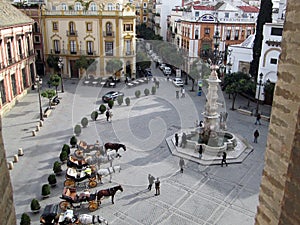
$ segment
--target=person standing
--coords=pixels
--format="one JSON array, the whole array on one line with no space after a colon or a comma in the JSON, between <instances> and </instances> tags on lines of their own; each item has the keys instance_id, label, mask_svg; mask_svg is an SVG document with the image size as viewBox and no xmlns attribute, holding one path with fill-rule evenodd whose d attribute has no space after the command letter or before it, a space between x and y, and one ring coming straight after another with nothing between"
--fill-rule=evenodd
<instances>
[{"instance_id":1,"label":"person standing","mask_svg":"<svg viewBox=\"0 0 300 225\"><path fill-rule=\"evenodd\" d=\"M227 164L225 165L228 166L228 165L226 161L227 155L227 153L225 152L223 152L221 164L221 167L223 167L223 163Z\"/></svg>"},{"instance_id":2,"label":"person standing","mask_svg":"<svg viewBox=\"0 0 300 225\"><path fill-rule=\"evenodd\" d=\"M203 147L201 144L199 147L199 159L202 159Z\"/></svg>"},{"instance_id":3,"label":"person standing","mask_svg":"<svg viewBox=\"0 0 300 225\"><path fill-rule=\"evenodd\" d=\"M254 133L254 143L257 143L257 140L259 136L259 131L256 129Z\"/></svg>"},{"instance_id":4,"label":"person standing","mask_svg":"<svg viewBox=\"0 0 300 225\"><path fill-rule=\"evenodd\" d=\"M108 108L106 112L106 118L108 122L110 117L110 112Z\"/></svg>"},{"instance_id":5,"label":"person standing","mask_svg":"<svg viewBox=\"0 0 300 225\"><path fill-rule=\"evenodd\" d=\"M160 181L158 177L157 178L155 182L155 186L156 192L155 196L160 195Z\"/></svg>"},{"instance_id":6,"label":"person standing","mask_svg":"<svg viewBox=\"0 0 300 225\"><path fill-rule=\"evenodd\" d=\"M149 183L148 188L149 192L152 188L152 186L155 180L154 175L153 177L150 173L148 176L148 181Z\"/></svg>"},{"instance_id":7,"label":"person standing","mask_svg":"<svg viewBox=\"0 0 300 225\"><path fill-rule=\"evenodd\" d=\"M179 161L180 171L182 174L183 172L183 168L185 164L184 159L181 157Z\"/></svg>"},{"instance_id":8,"label":"person standing","mask_svg":"<svg viewBox=\"0 0 300 225\"><path fill-rule=\"evenodd\" d=\"M260 125L261 125L260 118L261 120L261 116L259 112L256 117L256 120L255 125L259 124Z\"/></svg>"},{"instance_id":9,"label":"person standing","mask_svg":"<svg viewBox=\"0 0 300 225\"><path fill-rule=\"evenodd\" d=\"M109 118L111 122L112 120L112 118L113 114L111 110L109 112Z\"/></svg>"},{"instance_id":10,"label":"person standing","mask_svg":"<svg viewBox=\"0 0 300 225\"><path fill-rule=\"evenodd\" d=\"M178 133L175 133L175 146L178 147L178 142L179 138Z\"/></svg>"},{"instance_id":11,"label":"person standing","mask_svg":"<svg viewBox=\"0 0 300 225\"><path fill-rule=\"evenodd\" d=\"M185 96L185 89L186 88L182 87L181 92L181 97L184 98Z\"/></svg>"},{"instance_id":12,"label":"person standing","mask_svg":"<svg viewBox=\"0 0 300 225\"><path fill-rule=\"evenodd\" d=\"M185 148L187 142L187 138L186 133L183 133L182 136L181 144L180 147Z\"/></svg>"}]
</instances>

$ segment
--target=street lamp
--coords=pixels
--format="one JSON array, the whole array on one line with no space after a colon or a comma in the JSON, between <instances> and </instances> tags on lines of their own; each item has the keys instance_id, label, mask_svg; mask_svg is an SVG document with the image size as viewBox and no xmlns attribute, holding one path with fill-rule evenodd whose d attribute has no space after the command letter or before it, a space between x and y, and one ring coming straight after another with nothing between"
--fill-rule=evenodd
<instances>
[{"instance_id":1,"label":"street lamp","mask_svg":"<svg viewBox=\"0 0 300 225\"><path fill-rule=\"evenodd\" d=\"M38 91L39 103L39 108L40 120L43 121L44 121L42 109L41 98L40 89L40 85L42 85L42 79L37 76L36 79L37 87Z\"/></svg>"},{"instance_id":2,"label":"street lamp","mask_svg":"<svg viewBox=\"0 0 300 225\"><path fill-rule=\"evenodd\" d=\"M58 64L58 66L60 70L61 84L61 90L63 94L64 92L63 77L62 75L63 71L63 64L64 66L62 57L59 57Z\"/></svg>"},{"instance_id":3,"label":"street lamp","mask_svg":"<svg viewBox=\"0 0 300 225\"><path fill-rule=\"evenodd\" d=\"M256 111L256 115L258 115L259 107L259 102L261 89L262 83L263 74L261 72L259 75L260 79L258 85L259 83L258 90L257 102Z\"/></svg>"}]
</instances>

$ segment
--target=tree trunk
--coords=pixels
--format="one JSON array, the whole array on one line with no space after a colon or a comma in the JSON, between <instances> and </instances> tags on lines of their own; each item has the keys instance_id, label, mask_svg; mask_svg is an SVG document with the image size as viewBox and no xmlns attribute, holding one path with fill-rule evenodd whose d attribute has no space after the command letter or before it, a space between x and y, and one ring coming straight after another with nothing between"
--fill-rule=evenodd
<instances>
[{"instance_id":1,"label":"tree trunk","mask_svg":"<svg viewBox=\"0 0 300 225\"><path fill-rule=\"evenodd\" d=\"M193 93L194 89L194 85L195 81L196 80L192 79L192 90L191 90Z\"/></svg>"},{"instance_id":2,"label":"tree trunk","mask_svg":"<svg viewBox=\"0 0 300 225\"><path fill-rule=\"evenodd\" d=\"M59 86L55 86L56 95L58 95L57 91L58 87Z\"/></svg>"},{"instance_id":3,"label":"tree trunk","mask_svg":"<svg viewBox=\"0 0 300 225\"><path fill-rule=\"evenodd\" d=\"M230 109L235 110L234 106L237 94L238 93L233 93L232 96L232 108Z\"/></svg>"}]
</instances>

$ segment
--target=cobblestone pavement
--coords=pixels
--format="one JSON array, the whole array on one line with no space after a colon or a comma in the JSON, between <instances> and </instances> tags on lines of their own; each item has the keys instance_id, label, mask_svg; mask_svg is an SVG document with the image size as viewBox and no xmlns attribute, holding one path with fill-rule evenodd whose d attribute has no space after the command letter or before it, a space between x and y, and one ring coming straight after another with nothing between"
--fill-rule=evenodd
<instances>
[{"instance_id":1,"label":"cobblestone pavement","mask_svg":"<svg viewBox=\"0 0 300 225\"><path fill-rule=\"evenodd\" d=\"M268 128L268 122L263 121L262 125L254 125L255 118L230 110L226 103L231 106L231 102L226 95L219 101L225 105L220 111L228 110L228 130L243 136L251 142L254 131L257 127L261 133L257 144L253 144L254 150L242 164L231 164L227 167L215 166L203 166L186 160L186 165L183 173L179 173L179 158L171 154L164 139L180 129L194 127L194 120L203 118L200 113L204 111L205 95L197 96L197 92L189 92L191 83L186 86L187 94L185 98L176 99L174 85L163 76L160 71L152 68L154 73L160 81L160 86L155 95L144 96L143 91L146 87L151 89L153 82L129 89L120 84L115 88L122 91L132 100L130 106L120 105L115 105L112 110L113 114L112 122L107 122L104 115L100 115L96 122L90 121L90 115L93 110L97 110L102 102L100 97L110 89L88 86L83 86L81 81L71 80L65 80L65 93L58 93L62 98L60 104L56 106L49 118L45 119L44 125L34 138L30 132L35 129L39 117L37 92L33 91L23 98L3 119L3 135L5 144L7 160L11 161L18 148L22 147L25 155L19 158L19 162L14 164L14 169L10 171L14 192L14 200L18 220L23 212L29 212L33 223L38 225L39 215L30 214L30 202L32 198L38 198L42 207L50 203L59 203L63 187L64 176L58 177L58 185L51 189L51 197L42 201L41 196L41 185L47 182L48 175L52 173L52 165L58 158L62 145L68 142L73 133L73 128L85 115L89 120L88 128L83 128L79 139L91 144L98 140L102 143L109 142L122 142L128 147L126 152L120 151L122 157L114 161L114 165L121 165L122 171L113 175L112 183L109 183L107 178L103 179L104 183L95 188L92 192L119 184L123 186L125 192L118 192L115 197L115 205L108 199L103 200L100 209L92 213L101 215L107 219L110 224L150 225L155 224L199 224L240 225L254 224L261 176L264 164L264 153ZM147 191L147 177L149 173L161 179L161 195L154 196L155 190ZM245 100L238 97L236 107L246 105ZM141 97L137 99L134 95L134 91L139 89L142 93ZM84 206L77 213L90 213ZM267 106L261 106L262 110L268 111ZM47 100L43 100L44 108L47 104Z\"/></svg>"}]
</instances>

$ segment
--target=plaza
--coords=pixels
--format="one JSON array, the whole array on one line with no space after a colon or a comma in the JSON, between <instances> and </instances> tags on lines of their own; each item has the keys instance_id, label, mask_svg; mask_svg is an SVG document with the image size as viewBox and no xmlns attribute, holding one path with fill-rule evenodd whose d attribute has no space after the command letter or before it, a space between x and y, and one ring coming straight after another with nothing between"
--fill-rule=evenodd
<instances>
[{"instance_id":1,"label":"plaza","mask_svg":"<svg viewBox=\"0 0 300 225\"><path fill-rule=\"evenodd\" d=\"M92 192L119 184L123 186L124 192L118 192L115 197L115 205L108 199L103 200L100 209L92 213L103 216L111 224L218 224L223 225L254 224L258 199L259 189L262 172L264 165L264 155L269 122L263 121L262 125L254 125L255 118L229 110L230 100L224 95L222 111L227 111L229 115L227 125L229 130L242 136L252 144L254 149L241 163L231 164L227 167L216 165L203 166L185 158L184 174L179 172L179 157L172 155L165 139L180 130L194 127L195 121L201 119L201 114L204 110L205 95L197 96L197 92L190 92L191 87L186 85L187 94L185 98L176 98L174 85L163 76L160 71L151 66L153 73L161 83L155 95L144 96L143 91L146 87L151 89L153 82L128 89L124 84L120 84L115 89L124 92L125 97L130 97L131 102L130 106L123 105L118 106L116 101L112 110L113 118L111 123L107 122L104 115L100 115L95 123L90 120L91 111L97 110L102 102L100 97L111 89L81 85L82 81L69 79L64 81L65 93L59 93L62 102L56 106L49 118L45 119L43 126L36 136L32 137L31 132L38 122L39 115L37 98L37 94L34 90L26 96L3 118L3 135L8 162L12 159L18 148L23 148L25 155L19 158L19 162L14 164L14 169L10 171L14 193L14 200L18 221L23 212L29 213L34 224L38 224L39 214L30 214L30 202L33 197L39 199L42 207L51 203L59 203L63 187L64 175L58 177L58 185L51 189L51 197L41 201L41 185L47 182L48 175L52 173L53 162L57 160L63 144L68 143L73 133L73 128L84 116L89 119L89 127L83 128L78 140L84 140L88 143L94 143L98 140L103 144L107 142L120 142L127 146L127 152L120 151L122 158L114 160L114 165L120 165L122 169L120 173L113 174L112 183L108 183L108 179L103 179L104 184L98 185ZM149 173L161 179L161 196L154 196L155 190L147 191L148 182L147 177ZM257 127L261 133L257 144L253 144L253 132ZM241 106L246 104L244 99L238 98L236 105ZM142 94L139 99L134 96L134 90L141 90ZM75 212L82 213L89 213L87 209L83 208ZM262 110L268 111L265 106L261 106ZM44 98L43 103L48 104Z\"/></svg>"}]
</instances>

